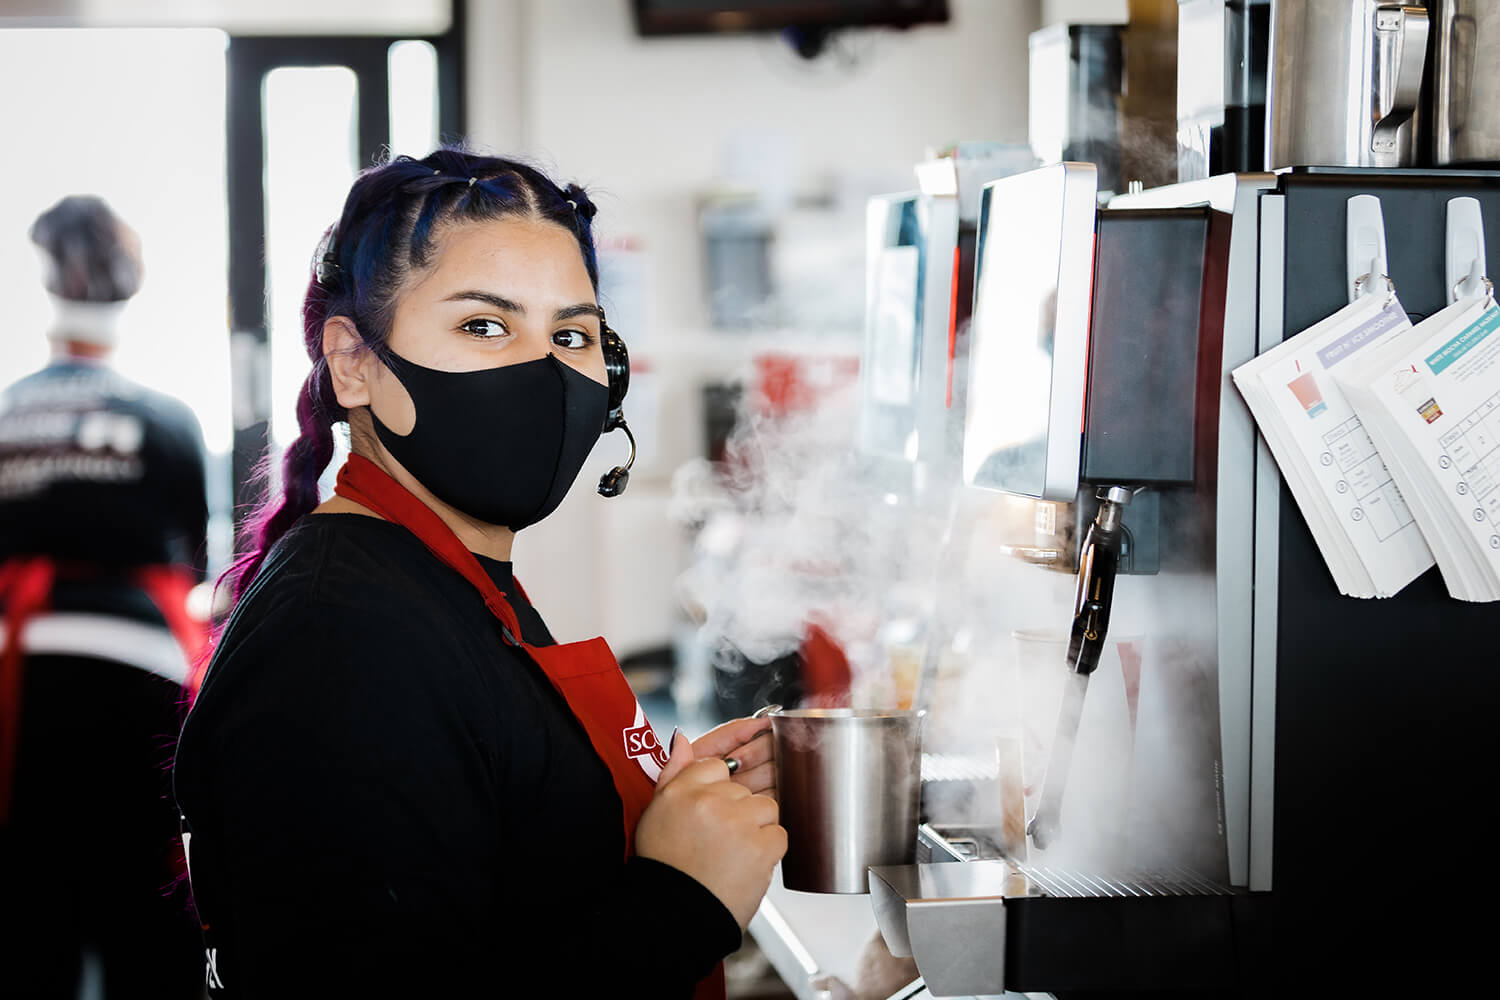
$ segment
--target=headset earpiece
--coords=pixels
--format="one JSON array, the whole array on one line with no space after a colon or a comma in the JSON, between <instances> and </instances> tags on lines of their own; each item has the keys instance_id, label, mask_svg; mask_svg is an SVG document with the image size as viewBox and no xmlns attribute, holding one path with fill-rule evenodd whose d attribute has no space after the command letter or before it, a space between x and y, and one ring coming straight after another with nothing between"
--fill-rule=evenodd
<instances>
[{"instance_id":1,"label":"headset earpiece","mask_svg":"<svg viewBox=\"0 0 1500 1000\"><path fill-rule=\"evenodd\" d=\"M602 434L618 429L623 430L630 442L630 455L625 465L616 467L601 477L598 487L601 496L614 497L623 493L628 483L630 469L633 465L636 454L635 440L623 416L623 402L629 387L629 354L623 339L603 321L601 339L608 384L608 410Z\"/></svg>"},{"instance_id":2,"label":"headset earpiece","mask_svg":"<svg viewBox=\"0 0 1500 1000\"><path fill-rule=\"evenodd\" d=\"M621 407L629 387L629 353L623 340L607 323L602 323L602 348L605 364L609 392L608 411L612 414ZM606 427L606 431L613 428Z\"/></svg>"}]
</instances>

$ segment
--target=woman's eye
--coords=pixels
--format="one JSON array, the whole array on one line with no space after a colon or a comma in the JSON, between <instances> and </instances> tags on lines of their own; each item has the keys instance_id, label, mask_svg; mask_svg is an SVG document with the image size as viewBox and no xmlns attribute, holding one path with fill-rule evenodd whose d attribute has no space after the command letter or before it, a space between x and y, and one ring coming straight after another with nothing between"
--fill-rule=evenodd
<instances>
[{"instance_id":1,"label":"woman's eye","mask_svg":"<svg viewBox=\"0 0 1500 1000\"><path fill-rule=\"evenodd\" d=\"M585 330L559 330L553 334L553 342L559 346L571 349L582 349L591 346L594 342L594 337Z\"/></svg>"},{"instance_id":2,"label":"woman's eye","mask_svg":"<svg viewBox=\"0 0 1500 1000\"><path fill-rule=\"evenodd\" d=\"M459 328L478 339L493 339L504 335L508 333L504 325L496 320L488 319L475 319L463 323Z\"/></svg>"}]
</instances>

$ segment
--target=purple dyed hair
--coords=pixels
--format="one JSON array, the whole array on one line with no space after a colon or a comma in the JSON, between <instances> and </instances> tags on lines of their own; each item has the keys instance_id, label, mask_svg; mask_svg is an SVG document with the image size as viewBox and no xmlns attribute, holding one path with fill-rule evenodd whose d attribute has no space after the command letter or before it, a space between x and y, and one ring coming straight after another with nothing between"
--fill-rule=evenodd
<instances>
[{"instance_id":1,"label":"purple dyed hair","mask_svg":"<svg viewBox=\"0 0 1500 1000\"><path fill-rule=\"evenodd\" d=\"M328 231L318 250L303 308L304 345L313 364L297 400L299 435L282 458L282 496L268 496L247 521L242 537L250 542L224 576L237 600L253 581L269 550L297 520L319 504L318 481L334 454L333 425L348 417L336 398L322 348L324 322L331 316L350 316L366 348L383 354L401 290L410 274L431 266L436 239L445 225L525 216L552 222L574 234L596 294L598 275L591 221L597 209L582 188L572 183L561 187L535 168L519 161L481 155L448 146L420 159L400 156L362 172L351 187L338 222Z\"/></svg>"}]
</instances>

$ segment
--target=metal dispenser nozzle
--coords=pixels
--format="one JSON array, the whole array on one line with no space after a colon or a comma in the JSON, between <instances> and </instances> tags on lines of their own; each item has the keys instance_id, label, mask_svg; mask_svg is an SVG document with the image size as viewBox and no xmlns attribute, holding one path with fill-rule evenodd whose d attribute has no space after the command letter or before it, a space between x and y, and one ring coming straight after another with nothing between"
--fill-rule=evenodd
<instances>
[{"instance_id":1,"label":"metal dispenser nozzle","mask_svg":"<svg viewBox=\"0 0 1500 1000\"><path fill-rule=\"evenodd\" d=\"M1098 490L1099 509L1080 548L1075 607L1067 658L1069 668L1038 808L1026 830L1036 847L1044 849L1059 835L1061 804L1090 674L1097 668L1106 640L1123 531L1123 513L1134 494L1125 487L1111 486Z\"/></svg>"}]
</instances>

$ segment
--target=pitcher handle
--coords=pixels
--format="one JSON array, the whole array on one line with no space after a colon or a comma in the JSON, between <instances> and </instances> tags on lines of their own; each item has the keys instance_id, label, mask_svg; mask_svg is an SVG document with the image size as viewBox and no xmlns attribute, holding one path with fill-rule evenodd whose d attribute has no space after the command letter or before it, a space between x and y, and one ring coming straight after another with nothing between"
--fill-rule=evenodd
<instances>
[{"instance_id":1,"label":"pitcher handle","mask_svg":"<svg viewBox=\"0 0 1500 1000\"><path fill-rule=\"evenodd\" d=\"M1425 65L1430 24L1426 8L1395 4L1376 7L1376 43L1373 55L1376 61L1372 82L1378 91L1376 104L1380 113L1372 134L1371 149L1377 153L1395 152L1397 145L1397 132L1412 116L1418 104Z\"/></svg>"}]
</instances>

